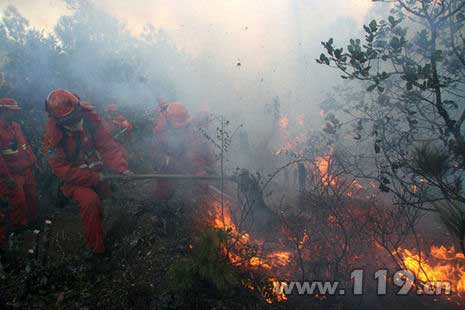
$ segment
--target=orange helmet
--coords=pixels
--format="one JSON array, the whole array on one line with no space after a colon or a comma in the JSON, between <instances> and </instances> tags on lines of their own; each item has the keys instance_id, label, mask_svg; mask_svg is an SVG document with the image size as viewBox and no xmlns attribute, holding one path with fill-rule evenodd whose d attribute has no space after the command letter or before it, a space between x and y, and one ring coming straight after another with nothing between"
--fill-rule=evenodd
<instances>
[{"instance_id":1,"label":"orange helmet","mask_svg":"<svg viewBox=\"0 0 465 310\"><path fill-rule=\"evenodd\" d=\"M160 107L161 109L160 113L161 117L157 122L155 129L156 132L160 132L166 129L171 128L181 128L185 127L191 123L191 119L189 114L185 106L178 102L173 102Z\"/></svg>"},{"instance_id":2,"label":"orange helmet","mask_svg":"<svg viewBox=\"0 0 465 310\"><path fill-rule=\"evenodd\" d=\"M114 103L107 105L107 106L105 110L108 112L117 112L119 110L119 106L115 103Z\"/></svg>"},{"instance_id":3,"label":"orange helmet","mask_svg":"<svg viewBox=\"0 0 465 310\"><path fill-rule=\"evenodd\" d=\"M68 116L77 110L80 104L79 99L69 91L60 89L52 91L47 97L46 102L46 110L49 114L51 116L55 118L63 118Z\"/></svg>"},{"instance_id":4,"label":"orange helmet","mask_svg":"<svg viewBox=\"0 0 465 310\"><path fill-rule=\"evenodd\" d=\"M181 128L186 126L190 124L191 120L190 116L185 106L180 103L176 102L169 104L166 110L166 117L171 127L177 128Z\"/></svg>"},{"instance_id":5,"label":"orange helmet","mask_svg":"<svg viewBox=\"0 0 465 310\"><path fill-rule=\"evenodd\" d=\"M20 110L21 108L17 103L15 99L9 98L1 98L0 101L0 109L16 110Z\"/></svg>"}]
</instances>

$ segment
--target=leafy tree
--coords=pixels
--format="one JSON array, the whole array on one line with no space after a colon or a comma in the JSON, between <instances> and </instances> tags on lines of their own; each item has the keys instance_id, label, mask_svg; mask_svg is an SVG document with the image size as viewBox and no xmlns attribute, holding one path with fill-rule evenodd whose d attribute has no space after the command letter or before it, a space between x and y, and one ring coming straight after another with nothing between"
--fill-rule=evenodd
<instances>
[{"instance_id":1,"label":"leafy tree","mask_svg":"<svg viewBox=\"0 0 465 310\"><path fill-rule=\"evenodd\" d=\"M451 223L445 218L464 213L465 195L463 188L463 179L465 175L465 139L464 135L465 109L465 0L384 0L376 2L390 2L394 4L387 20L374 20L364 27L365 39L351 39L346 48L335 46L333 38L322 43L325 50L316 62L339 70L343 79L358 83L363 89L346 88L342 93L349 96L341 107L346 113L340 116L353 124L353 137L360 144L370 143L369 153L373 155L381 190L392 193L402 205L439 212L445 223ZM452 227L448 225L464 246L465 221L461 220Z\"/></svg>"}]
</instances>

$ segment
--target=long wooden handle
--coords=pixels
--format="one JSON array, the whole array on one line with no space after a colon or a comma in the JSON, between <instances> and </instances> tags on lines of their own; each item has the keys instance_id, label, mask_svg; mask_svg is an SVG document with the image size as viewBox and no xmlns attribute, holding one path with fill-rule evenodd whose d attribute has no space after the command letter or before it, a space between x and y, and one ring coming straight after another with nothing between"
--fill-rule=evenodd
<instances>
[{"instance_id":1,"label":"long wooden handle","mask_svg":"<svg viewBox=\"0 0 465 310\"><path fill-rule=\"evenodd\" d=\"M211 180L219 180L222 178L218 176L205 176L185 175L163 174L137 174L133 175L106 175L104 179L115 180L141 180L146 179L177 180L198 180L202 181L202 180L206 181ZM234 180L233 177L228 176L223 178L226 180Z\"/></svg>"}]
</instances>

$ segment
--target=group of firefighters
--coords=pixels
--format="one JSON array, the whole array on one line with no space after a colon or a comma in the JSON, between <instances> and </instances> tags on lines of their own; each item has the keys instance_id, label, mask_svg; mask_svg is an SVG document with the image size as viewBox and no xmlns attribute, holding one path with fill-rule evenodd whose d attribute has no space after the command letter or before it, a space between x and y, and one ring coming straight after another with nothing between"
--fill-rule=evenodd
<instances>
[{"instance_id":1,"label":"group of firefighters","mask_svg":"<svg viewBox=\"0 0 465 310\"><path fill-rule=\"evenodd\" d=\"M44 137L45 153L53 174L59 178L63 195L79 204L85 241L93 253L100 254L105 253L104 238L102 223L103 217L101 201L110 195L109 181L106 177L107 173L133 175L128 166L128 154L123 144L115 137L122 134L129 137L133 128L129 121L119 113L117 104L107 105L105 117L101 117L90 103L82 101L78 95L68 90L59 89L51 92L47 97L45 103L45 110L48 116ZM28 227L37 221L39 202L33 170L37 165L36 158L19 124L17 111L21 109L15 99L3 98L0 103L0 249L5 246L8 231ZM193 122L187 110L181 103L175 102L169 103L159 98L158 117L154 124L155 156L160 172L173 174L187 173L200 176L205 175L212 163L212 156L206 143L194 129ZM172 196L175 187L168 181L159 181L154 190L155 199L166 200Z\"/></svg>"}]
</instances>

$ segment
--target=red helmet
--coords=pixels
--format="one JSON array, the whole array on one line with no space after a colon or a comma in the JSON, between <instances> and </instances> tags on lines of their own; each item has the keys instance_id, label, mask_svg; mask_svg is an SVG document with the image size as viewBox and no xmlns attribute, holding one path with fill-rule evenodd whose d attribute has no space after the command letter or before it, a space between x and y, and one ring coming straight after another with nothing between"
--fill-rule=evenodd
<instances>
[{"instance_id":1,"label":"red helmet","mask_svg":"<svg viewBox=\"0 0 465 310\"><path fill-rule=\"evenodd\" d=\"M9 98L1 98L0 101L0 109L16 110L20 110L21 108L17 103L15 99Z\"/></svg>"},{"instance_id":2,"label":"red helmet","mask_svg":"<svg viewBox=\"0 0 465 310\"><path fill-rule=\"evenodd\" d=\"M61 89L52 91L47 97L46 102L46 110L49 114L51 116L55 118L63 118L70 115L77 110L80 104L78 98L69 91Z\"/></svg>"}]
</instances>

